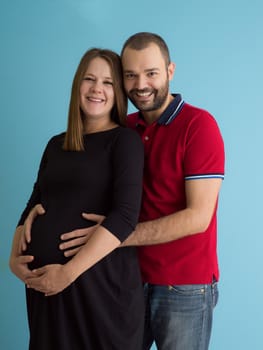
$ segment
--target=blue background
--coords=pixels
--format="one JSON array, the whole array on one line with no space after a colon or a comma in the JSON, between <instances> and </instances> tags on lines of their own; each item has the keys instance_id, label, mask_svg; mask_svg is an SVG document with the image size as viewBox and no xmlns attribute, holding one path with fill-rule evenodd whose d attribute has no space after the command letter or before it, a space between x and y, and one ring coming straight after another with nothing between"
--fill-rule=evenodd
<instances>
[{"instance_id":1,"label":"blue background","mask_svg":"<svg viewBox=\"0 0 263 350\"><path fill-rule=\"evenodd\" d=\"M221 274L219 303L216 309L210 350L235 349L263 349L262 327L263 323L261 262L262 230L262 137L263 25L263 1L223 0L219 1L203 0L170 0L160 1L136 0L127 2L122 0L38 0L1 0L0 11L0 116L1 120L0 155L1 164L0 179L0 347L4 350L26 349L28 336L23 284L9 272L8 260L13 233L19 216L31 191L44 145L51 136L65 129L71 84L75 70L83 53L92 46L107 47L119 52L125 39L136 31L151 31L159 33L168 43L173 61L178 65L171 87L172 91L181 93L187 102L207 109L216 117L225 140L226 152L226 175L221 194L219 212L219 234L218 243Z\"/></svg>"}]
</instances>

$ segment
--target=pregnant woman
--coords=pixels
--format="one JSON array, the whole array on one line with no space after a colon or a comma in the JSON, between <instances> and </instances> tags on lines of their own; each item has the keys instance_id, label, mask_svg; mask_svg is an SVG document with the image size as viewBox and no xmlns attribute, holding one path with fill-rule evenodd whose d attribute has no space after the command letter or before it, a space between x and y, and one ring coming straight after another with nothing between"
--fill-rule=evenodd
<instances>
[{"instance_id":1,"label":"pregnant woman","mask_svg":"<svg viewBox=\"0 0 263 350\"><path fill-rule=\"evenodd\" d=\"M13 273L27 284L26 293L29 328L30 333L29 350L135 350L141 348L144 318L142 286L135 247L117 248L133 230L137 223L141 200L143 161L143 148L139 135L124 126L127 109L127 100L123 91L121 62L117 54L109 50L91 49L82 57L73 81L70 101L67 132L52 137L46 147L42 157L36 182L31 196L18 224L14 237L10 260L10 267ZM94 225L82 218L82 212L92 212L99 213L105 217L101 224L94 226L94 232L88 241L73 258L66 258L59 248L61 233ZM46 214L37 217L32 225L30 242L22 257L21 252L21 237L24 233L24 222L30 211L37 204L42 204Z\"/></svg>"}]
</instances>

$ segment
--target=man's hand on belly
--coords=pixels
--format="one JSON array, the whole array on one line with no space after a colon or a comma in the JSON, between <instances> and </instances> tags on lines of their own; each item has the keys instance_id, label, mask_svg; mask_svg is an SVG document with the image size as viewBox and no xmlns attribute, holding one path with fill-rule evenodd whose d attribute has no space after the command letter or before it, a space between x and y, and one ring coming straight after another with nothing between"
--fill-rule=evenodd
<instances>
[{"instance_id":1,"label":"man's hand on belly","mask_svg":"<svg viewBox=\"0 0 263 350\"><path fill-rule=\"evenodd\" d=\"M89 239L95 231L96 230L98 226L105 218L104 216L95 214L90 214L84 213L83 212L82 217L90 221L92 221L96 223L96 225L89 227L81 229L77 229L67 233L65 233L61 235L61 239L66 242L61 243L59 246L60 249L64 251L64 256L68 257L76 255L81 248Z\"/></svg>"}]
</instances>

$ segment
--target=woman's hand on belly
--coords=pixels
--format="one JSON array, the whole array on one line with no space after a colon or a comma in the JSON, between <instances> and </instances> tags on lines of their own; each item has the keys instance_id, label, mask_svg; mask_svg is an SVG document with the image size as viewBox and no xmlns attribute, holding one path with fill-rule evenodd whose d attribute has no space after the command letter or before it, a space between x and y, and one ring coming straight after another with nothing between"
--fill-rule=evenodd
<instances>
[{"instance_id":1,"label":"woman's hand on belly","mask_svg":"<svg viewBox=\"0 0 263 350\"><path fill-rule=\"evenodd\" d=\"M67 287L74 281L67 270L66 265L56 264L52 264L33 270L32 272L34 276L26 279L27 288L31 288L43 293L47 296L51 296L63 291Z\"/></svg>"},{"instance_id":2,"label":"woman's hand on belly","mask_svg":"<svg viewBox=\"0 0 263 350\"><path fill-rule=\"evenodd\" d=\"M34 256L30 255L22 255L22 252L20 248L20 243L21 237L24 233L24 227L23 225L19 225L16 229L13 240L11 252L9 260L9 266L11 270L19 279L25 283L26 278L30 277L32 274L31 270L29 269L28 264L32 262L34 260Z\"/></svg>"},{"instance_id":3,"label":"woman's hand on belly","mask_svg":"<svg viewBox=\"0 0 263 350\"><path fill-rule=\"evenodd\" d=\"M24 255L26 256L20 255L16 255L18 256L13 256L10 258L9 265L11 270L21 281L25 283L26 279L30 276L32 276L32 272L31 271L28 267L28 264L32 262L34 258L33 256L29 255Z\"/></svg>"},{"instance_id":4,"label":"woman's hand on belly","mask_svg":"<svg viewBox=\"0 0 263 350\"><path fill-rule=\"evenodd\" d=\"M45 210L41 204L36 204L31 210L24 223L24 231L22 236L21 234L20 244L21 250L24 251L27 249L27 245L31 242L31 231L32 225L34 221L37 216L45 214Z\"/></svg>"}]
</instances>

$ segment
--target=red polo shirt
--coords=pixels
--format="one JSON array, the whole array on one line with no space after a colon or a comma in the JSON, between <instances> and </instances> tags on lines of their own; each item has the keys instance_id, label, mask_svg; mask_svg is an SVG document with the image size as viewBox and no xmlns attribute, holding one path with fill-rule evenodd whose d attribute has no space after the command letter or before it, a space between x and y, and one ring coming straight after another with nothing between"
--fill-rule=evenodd
<instances>
[{"instance_id":1,"label":"red polo shirt","mask_svg":"<svg viewBox=\"0 0 263 350\"><path fill-rule=\"evenodd\" d=\"M224 146L221 134L215 119L208 112L185 103L178 93L166 110L157 121L150 125L146 124L140 113L134 113L128 116L128 126L134 129L140 134L144 144L145 152L144 184L143 191L142 207L140 217L141 222L150 220L165 216L185 208L186 204L185 189L185 181L209 178L224 178ZM206 231L168 243L150 246L139 247L139 256L143 281L154 284L204 284L210 283L214 277L218 281L219 275L217 256L217 225L216 210Z\"/></svg>"}]
</instances>

